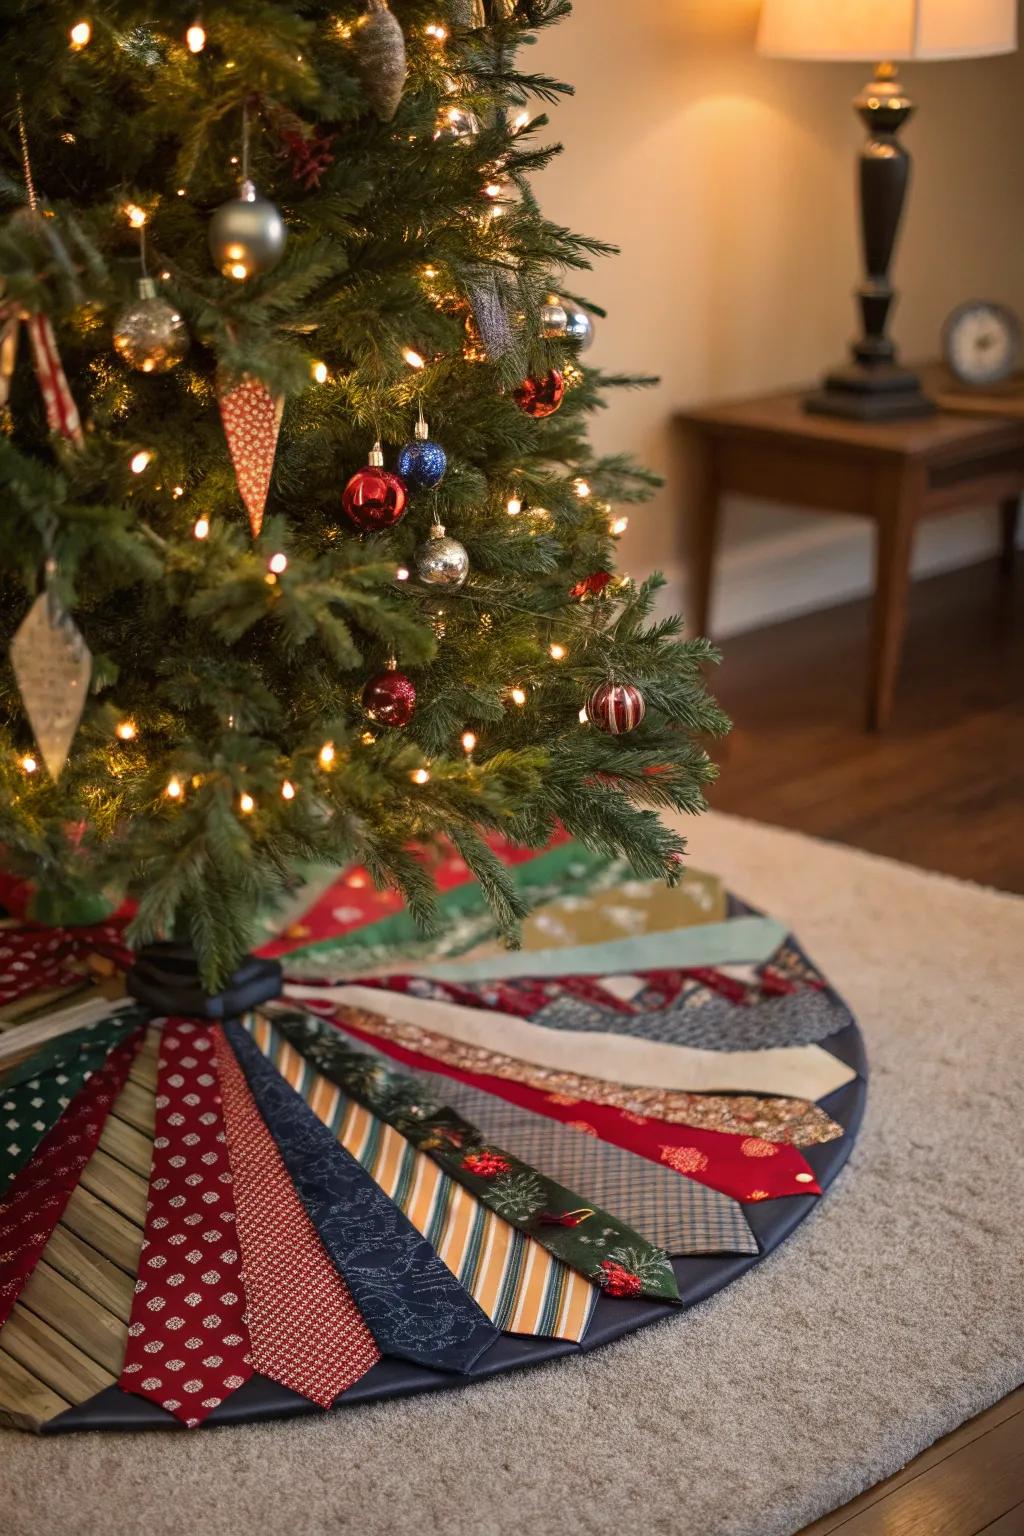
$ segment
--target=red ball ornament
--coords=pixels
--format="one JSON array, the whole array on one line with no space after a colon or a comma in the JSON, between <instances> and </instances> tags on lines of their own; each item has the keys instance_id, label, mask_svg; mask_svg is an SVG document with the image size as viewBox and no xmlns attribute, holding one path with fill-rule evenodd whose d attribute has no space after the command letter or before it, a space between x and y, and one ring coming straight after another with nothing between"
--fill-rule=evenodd
<instances>
[{"instance_id":1,"label":"red ball ornament","mask_svg":"<svg viewBox=\"0 0 1024 1536\"><path fill-rule=\"evenodd\" d=\"M370 719L381 725L400 728L406 726L413 716L416 699L416 688L409 677L394 669L389 669L370 679L365 686L362 696L363 707Z\"/></svg>"},{"instance_id":2,"label":"red ball ornament","mask_svg":"<svg viewBox=\"0 0 1024 1536\"><path fill-rule=\"evenodd\" d=\"M558 410L564 398L565 386L563 375L559 370L553 368L545 375L539 379L529 375L514 392L513 397L522 410L527 414L536 419L547 417Z\"/></svg>"},{"instance_id":3,"label":"red ball ornament","mask_svg":"<svg viewBox=\"0 0 1024 1536\"><path fill-rule=\"evenodd\" d=\"M585 710L588 720L600 729L611 734L622 734L630 731L640 724L645 714L645 702L639 690L633 686L608 682L597 687L587 700Z\"/></svg>"},{"instance_id":4,"label":"red ball ornament","mask_svg":"<svg viewBox=\"0 0 1024 1536\"><path fill-rule=\"evenodd\" d=\"M343 509L354 525L362 532L376 532L389 529L398 523L406 512L407 494L406 486L399 476L384 469L383 453L379 441L370 452L368 464L353 475L345 487L342 498Z\"/></svg>"}]
</instances>

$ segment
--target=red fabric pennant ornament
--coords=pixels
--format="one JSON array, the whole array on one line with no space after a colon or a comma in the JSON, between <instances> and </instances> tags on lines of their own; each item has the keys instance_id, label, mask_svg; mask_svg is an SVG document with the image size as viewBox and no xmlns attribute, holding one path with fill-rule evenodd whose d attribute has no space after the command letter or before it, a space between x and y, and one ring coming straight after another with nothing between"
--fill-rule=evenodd
<instances>
[{"instance_id":1,"label":"red fabric pennant ornament","mask_svg":"<svg viewBox=\"0 0 1024 1536\"><path fill-rule=\"evenodd\" d=\"M271 479L284 403L284 395L272 396L262 381L252 376L247 376L229 387L220 389L219 402L223 426L241 498L248 514L253 538L257 538L261 530Z\"/></svg>"},{"instance_id":2,"label":"red fabric pennant ornament","mask_svg":"<svg viewBox=\"0 0 1024 1536\"><path fill-rule=\"evenodd\" d=\"M31 345L35 372L44 403L49 429L63 437L77 448L85 446L78 409L72 396L58 351L52 325L46 315L36 314L28 317L26 323Z\"/></svg>"}]
</instances>

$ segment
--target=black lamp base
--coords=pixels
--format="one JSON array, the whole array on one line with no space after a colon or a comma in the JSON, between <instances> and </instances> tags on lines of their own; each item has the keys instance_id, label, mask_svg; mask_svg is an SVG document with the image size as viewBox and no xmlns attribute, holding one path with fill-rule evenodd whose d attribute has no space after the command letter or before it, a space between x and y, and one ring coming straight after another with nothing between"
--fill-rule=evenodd
<instances>
[{"instance_id":1,"label":"black lamp base","mask_svg":"<svg viewBox=\"0 0 1024 1536\"><path fill-rule=\"evenodd\" d=\"M935 412L935 404L924 393L919 379L915 373L896 364L868 365L855 362L827 375L821 389L806 398L804 407L809 413L865 421L875 421L927 417Z\"/></svg>"},{"instance_id":2,"label":"black lamp base","mask_svg":"<svg viewBox=\"0 0 1024 1536\"><path fill-rule=\"evenodd\" d=\"M190 944L158 941L141 949L127 975L126 984L129 994L159 1015L230 1019L281 994L283 987L282 969L277 961L248 956L216 995L209 994L201 983L197 958Z\"/></svg>"}]
</instances>

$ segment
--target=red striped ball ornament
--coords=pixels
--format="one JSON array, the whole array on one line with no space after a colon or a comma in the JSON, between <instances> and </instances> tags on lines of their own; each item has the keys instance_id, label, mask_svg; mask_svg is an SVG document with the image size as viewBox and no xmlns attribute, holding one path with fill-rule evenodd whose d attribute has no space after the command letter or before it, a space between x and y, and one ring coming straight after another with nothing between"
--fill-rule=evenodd
<instances>
[{"instance_id":1,"label":"red striped ball ornament","mask_svg":"<svg viewBox=\"0 0 1024 1536\"><path fill-rule=\"evenodd\" d=\"M643 720L645 713L645 702L639 690L634 686L608 682L598 686L588 698L585 708L588 720L600 729L611 734L624 734L634 729Z\"/></svg>"}]
</instances>

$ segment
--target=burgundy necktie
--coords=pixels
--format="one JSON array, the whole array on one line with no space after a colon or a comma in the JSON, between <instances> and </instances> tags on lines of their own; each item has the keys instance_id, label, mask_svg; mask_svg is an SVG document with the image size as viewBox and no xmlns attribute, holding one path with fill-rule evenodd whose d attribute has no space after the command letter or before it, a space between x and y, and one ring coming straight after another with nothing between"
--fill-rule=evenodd
<instances>
[{"instance_id":1,"label":"burgundy necktie","mask_svg":"<svg viewBox=\"0 0 1024 1536\"><path fill-rule=\"evenodd\" d=\"M155 1134L145 1229L120 1385L126 1390L149 1398L194 1428L253 1374L234 1200L211 1028L200 1022L172 1018L163 1024L156 1101Z\"/></svg>"},{"instance_id":2,"label":"burgundy necktie","mask_svg":"<svg viewBox=\"0 0 1024 1536\"><path fill-rule=\"evenodd\" d=\"M215 1034L217 1063L234 1185L239 1241L244 1269L254 1369L326 1408L380 1359L380 1351L339 1272L335 1269L288 1175L276 1145L257 1108L240 1067L220 1029Z\"/></svg>"}]
</instances>

